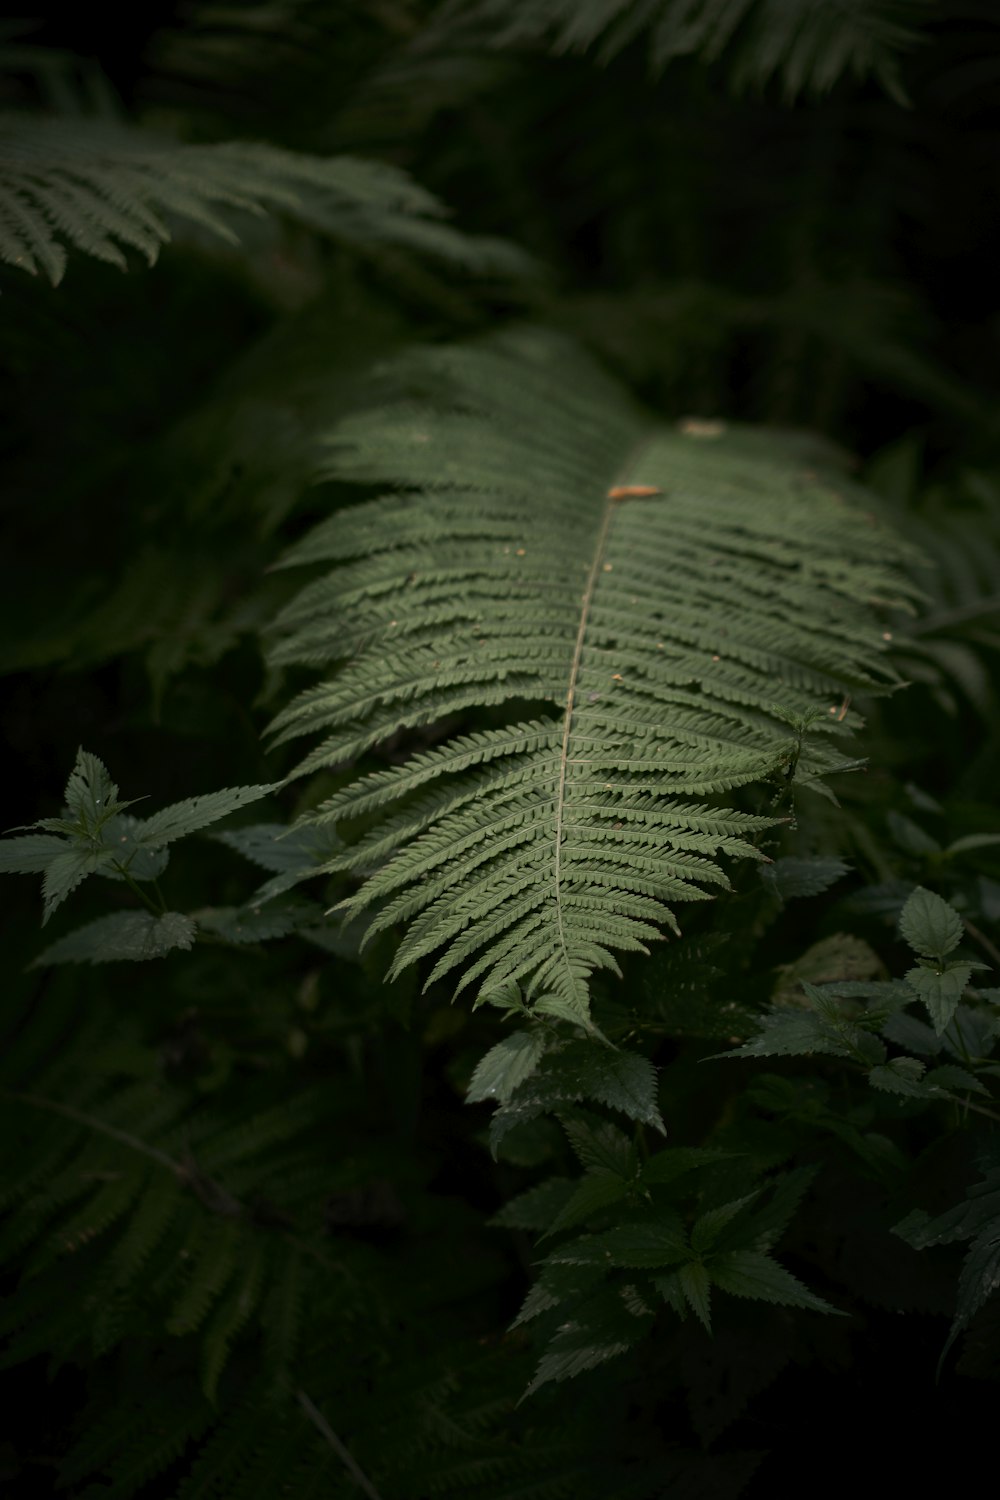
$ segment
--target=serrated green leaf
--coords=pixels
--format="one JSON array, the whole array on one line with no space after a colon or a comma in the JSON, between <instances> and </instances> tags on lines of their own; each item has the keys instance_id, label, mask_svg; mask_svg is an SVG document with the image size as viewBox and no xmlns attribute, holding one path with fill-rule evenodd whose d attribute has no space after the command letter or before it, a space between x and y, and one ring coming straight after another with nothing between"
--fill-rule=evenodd
<instances>
[{"instance_id":1,"label":"serrated green leaf","mask_svg":"<svg viewBox=\"0 0 1000 1500\"><path fill-rule=\"evenodd\" d=\"M552 1263L571 1265L591 1265L610 1269L615 1266L630 1269L652 1269L674 1265L688 1257L689 1253L683 1223L678 1215L659 1211L656 1219L617 1226L600 1234L585 1236L559 1248L549 1258Z\"/></svg>"},{"instance_id":2,"label":"serrated green leaf","mask_svg":"<svg viewBox=\"0 0 1000 1500\"><path fill-rule=\"evenodd\" d=\"M28 834L15 838L8 838L0 841L0 873L28 874L44 872L55 857L67 850L67 840L56 835L40 834Z\"/></svg>"},{"instance_id":3,"label":"serrated green leaf","mask_svg":"<svg viewBox=\"0 0 1000 1500\"><path fill-rule=\"evenodd\" d=\"M980 1309L1000 1286L1000 1217L996 1217L983 1229L970 1246L959 1277L956 1314L949 1336L940 1356L939 1367L960 1332L967 1327Z\"/></svg>"},{"instance_id":4,"label":"serrated green leaf","mask_svg":"<svg viewBox=\"0 0 1000 1500\"><path fill-rule=\"evenodd\" d=\"M906 1057L898 1057L885 1064L875 1066L868 1072L868 1082L877 1089L907 1097L928 1098L933 1092L924 1079L925 1064L914 1058Z\"/></svg>"},{"instance_id":5,"label":"serrated green leaf","mask_svg":"<svg viewBox=\"0 0 1000 1500\"><path fill-rule=\"evenodd\" d=\"M641 1180L644 1185L667 1185L678 1177L702 1166L710 1166L722 1161L731 1159L737 1154L714 1148L674 1148L660 1150L646 1162L641 1173Z\"/></svg>"},{"instance_id":6,"label":"serrated green leaf","mask_svg":"<svg viewBox=\"0 0 1000 1500\"><path fill-rule=\"evenodd\" d=\"M712 1283L721 1290L740 1297L783 1305L798 1307L829 1313L840 1311L812 1292L768 1255L753 1250L732 1250L713 1257L710 1263L709 1271Z\"/></svg>"},{"instance_id":7,"label":"serrated green leaf","mask_svg":"<svg viewBox=\"0 0 1000 1500\"><path fill-rule=\"evenodd\" d=\"M509 1327L514 1329L555 1308L574 1303L591 1294L600 1286L606 1273L605 1266L586 1263L563 1264L556 1262L551 1255L544 1265L538 1278L529 1290L517 1316Z\"/></svg>"},{"instance_id":8,"label":"serrated green leaf","mask_svg":"<svg viewBox=\"0 0 1000 1500\"><path fill-rule=\"evenodd\" d=\"M260 799L277 790L282 783L273 783L227 789L187 799L171 805L141 822L136 837L136 843L145 848L159 848L217 822L240 808Z\"/></svg>"},{"instance_id":9,"label":"serrated green leaf","mask_svg":"<svg viewBox=\"0 0 1000 1500\"><path fill-rule=\"evenodd\" d=\"M617 1173L599 1169L591 1169L578 1184L572 1196L548 1226L543 1239L585 1222L600 1211L624 1200L628 1192L628 1185Z\"/></svg>"},{"instance_id":10,"label":"serrated green leaf","mask_svg":"<svg viewBox=\"0 0 1000 1500\"><path fill-rule=\"evenodd\" d=\"M514 1092L537 1068L546 1050L547 1035L539 1026L511 1034L491 1048L480 1061L473 1074L466 1097L466 1103L477 1103L491 1098L505 1104Z\"/></svg>"},{"instance_id":11,"label":"serrated green leaf","mask_svg":"<svg viewBox=\"0 0 1000 1500\"><path fill-rule=\"evenodd\" d=\"M624 1179L630 1179L634 1176L635 1162L635 1150L631 1141L617 1126L605 1121L596 1122L575 1118L565 1118L562 1123L569 1142L582 1166L609 1171Z\"/></svg>"},{"instance_id":12,"label":"serrated green leaf","mask_svg":"<svg viewBox=\"0 0 1000 1500\"><path fill-rule=\"evenodd\" d=\"M749 1056L753 1057L810 1055L818 1053L839 1056L850 1056L850 1050L823 1018L812 1013L782 1009L763 1018L761 1031L754 1037L732 1051L719 1055L727 1057Z\"/></svg>"},{"instance_id":13,"label":"serrated green leaf","mask_svg":"<svg viewBox=\"0 0 1000 1500\"><path fill-rule=\"evenodd\" d=\"M990 1096L989 1091L982 1082L965 1068L951 1064L946 1064L933 1070L926 1075L925 1081L928 1087L957 1091L965 1091L988 1097Z\"/></svg>"},{"instance_id":14,"label":"serrated green leaf","mask_svg":"<svg viewBox=\"0 0 1000 1500\"><path fill-rule=\"evenodd\" d=\"M652 1064L641 1056L582 1039L562 1042L551 1048L535 1072L516 1089L509 1100L496 1111L490 1125L490 1145L494 1155L502 1138L518 1124L547 1112L554 1112L585 1099L606 1105L665 1132L656 1102L656 1075Z\"/></svg>"},{"instance_id":15,"label":"serrated green leaf","mask_svg":"<svg viewBox=\"0 0 1000 1500\"><path fill-rule=\"evenodd\" d=\"M271 873L272 878L263 884L257 894L257 901L269 900L311 877L325 873L327 865L343 852L345 847L333 824L314 824L295 826L273 823L264 823L209 835Z\"/></svg>"},{"instance_id":16,"label":"serrated green leaf","mask_svg":"<svg viewBox=\"0 0 1000 1500\"><path fill-rule=\"evenodd\" d=\"M653 1276L651 1280L655 1289L664 1300L682 1320L686 1319L689 1309L689 1305L683 1291L678 1271L673 1271L662 1275Z\"/></svg>"},{"instance_id":17,"label":"serrated green leaf","mask_svg":"<svg viewBox=\"0 0 1000 1500\"><path fill-rule=\"evenodd\" d=\"M906 972L906 981L924 1003L938 1035L942 1034L953 1020L960 1001L970 981L972 971L970 965L963 963L954 963L940 969L934 969L917 966Z\"/></svg>"},{"instance_id":18,"label":"serrated green leaf","mask_svg":"<svg viewBox=\"0 0 1000 1500\"><path fill-rule=\"evenodd\" d=\"M78 929L52 945L34 960L33 966L47 966L70 962L88 962L92 964L119 961L142 961L161 957L175 949L191 949L197 925L190 916L171 912L158 917L146 912L119 912L98 919Z\"/></svg>"},{"instance_id":19,"label":"serrated green leaf","mask_svg":"<svg viewBox=\"0 0 1000 1500\"><path fill-rule=\"evenodd\" d=\"M941 959L958 945L963 935L962 917L940 896L918 886L906 901L899 917L900 932L906 942L915 952L924 957Z\"/></svg>"},{"instance_id":20,"label":"serrated green leaf","mask_svg":"<svg viewBox=\"0 0 1000 1500\"><path fill-rule=\"evenodd\" d=\"M111 809L119 806L119 788L112 781L106 767L98 758L80 748L65 788L64 801L71 815L87 830L94 832Z\"/></svg>"},{"instance_id":21,"label":"serrated green leaf","mask_svg":"<svg viewBox=\"0 0 1000 1500\"><path fill-rule=\"evenodd\" d=\"M902 1238L916 1250L974 1237L995 1222L1000 1222L1000 1169L992 1169L982 1181L973 1186L964 1201L936 1217L932 1217L923 1210L915 1210L894 1226L892 1232Z\"/></svg>"},{"instance_id":22,"label":"serrated green leaf","mask_svg":"<svg viewBox=\"0 0 1000 1500\"><path fill-rule=\"evenodd\" d=\"M850 871L850 866L839 857L783 857L758 869L759 878L766 888L781 901L818 895L830 887Z\"/></svg>"},{"instance_id":23,"label":"serrated green leaf","mask_svg":"<svg viewBox=\"0 0 1000 1500\"><path fill-rule=\"evenodd\" d=\"M565 1380L623 1354L650 1331L653 1320L652 1313L637 1296L628 1297L626 1288L613 1290L608 1289L592 1297L568 1319L541 1360L526 1393L531 1394L546 1383Z\"/></svg>"},{"instance_id":24,"label":"serrated green leaf","mask_svg":"<svg viewBox=\"0 0 1000 1500\"><path fill-rule=\"evenodd\" d=\"M711 1282L708 1270L699 1262L690 1262L680 1267L677 1274L680 1287L689 1305L707 1331L711 1333L711 1315L710 1304Z\"/></svg>"},{"instance_id":25,"label":"serrated green leaf","mask_svg":"<svg viewBox=\"0 0 1000 1500\"><path fill-rule=\"evenodd\" d=\"M113 856L110 850L94 847L87 843L70 843L47 864L43 882L43 926L47 923L54 912L62 903L88 876L109 865Z\"/></svg>"},{"instance_id":26,"label":"serrated green leaf","mask_svg":"<svg viewBox=\"0 0 1000 1500\"><path fill-rule=\"evenodd\" d=\"M749 1220L753 1247L758 1250L767 1250L777 1244L819 1171L819 1166L807 1166L784 1173L778 1180L769 1201L755 1211Z\"/></svg>"},{"instance_id":27,"label":"serrated green leaf","mask_svg":"<svg viewBox=\"0 0 1000 1500\"><path fill-rule=\"evenodd\" d=\"M266 903L249 903L240 907L202 909L194 913L198 926L215 933L229 942L236 944L260 942L285 936L301 928L318 922L322 914L319 904L300 898L280 896Z\"/></svg>"},{"instance_id":28,"label":"serrated green leaf","mask_svg":"<svg viewBox=\"0 0 1000 1500\"><path fill-rule=\"evenodd\" d=\"M738 1199L709 1210L696 1219L691 1232L691 1247L694 1252L701 1255L711 1250L730 1223L760 1195L760 1189Z\"/></svg>"}]
</instances>

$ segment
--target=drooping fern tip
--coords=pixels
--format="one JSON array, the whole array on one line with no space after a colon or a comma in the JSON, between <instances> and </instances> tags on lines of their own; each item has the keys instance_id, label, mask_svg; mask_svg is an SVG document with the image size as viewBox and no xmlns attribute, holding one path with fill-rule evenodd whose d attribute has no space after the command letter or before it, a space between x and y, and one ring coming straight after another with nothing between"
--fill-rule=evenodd
<instances>
[{"instance_id":1,"label":"drooping fern tip","mask_svg":"<svg viewBox=\"0 0 1000 1500\"><path fill-rule=\"evenodd\" d=\"M425 742L401 763L363 771L316 809L310 819L363 830L326 868L360 876L360 888L340 905L348 916L374 908L368 933L408 924L391 972L432 956L427 984L450 975L488 995L516 983L533 1003L548 995L585 1020L591 976L678 927L674 906L729 887L720 856L762 858L755 841L775 818L728 806L727 793L766 778L791 760L789 725L821 717L805 747L794 746L795 772L815 780L839 764L830 736L850 729L845 698L888 691L896 683L877 609L906 605L915 592L900 570L909 549L876 518L834 454L813 439L710 423L667 424L650 417L574 343L539 329L514 329L477 345L427 350L393 367L390 400L341 424L329 437L324 477L386 484L389 494L335 512L287 554L286 565L326 565L280 616L270 657L275 664L307 664L323 674L275 719L275 741L320 735L295 775L357 761L403 730ZM460 728L428 745L426 731L448 721Z\"/></svg>"}]
</instances>

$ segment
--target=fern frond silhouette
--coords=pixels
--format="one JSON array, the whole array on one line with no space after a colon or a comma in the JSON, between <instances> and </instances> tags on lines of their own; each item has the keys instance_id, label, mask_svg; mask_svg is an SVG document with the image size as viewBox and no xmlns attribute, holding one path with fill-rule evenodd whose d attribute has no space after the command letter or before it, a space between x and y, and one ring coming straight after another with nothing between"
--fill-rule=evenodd
<instances>
[{"instance_id":1,"label":"fern frond silhouette","mask_svg":"<svg viewBox=\"0 0 1000 1500\"><path fill-rule=\"evenodd\" d=\"M489 26L495 43L504 47L547 37L554 52L582 52L596 45L597 60L605 64L640 36L647 40L651 65L657 72L677 57L696 56L710 63L724 56L731 64L731 77L736 88L763 86L778 75L789 99L804 92L825 93L844 75L874 76L896 100L904 98L898 74L898 55L918 38L912 23L922 18L923 6L902 0L855 0L847 5L818 6L810 0L658 0L639 5L627 0L528 0L513 6L506 0L455 0L446 15Z\"/></svg>"},{"instance_id":2,"label":"fern frond silhouette","mask_svg":"<svg viewBox=\"0 0 1000 1500\"><path fill-rule=\"evenodd\" d=\"M233 211L287 213L317 231L355 244L395 243L476 269L523 272L527 259L499 241L465 236L446 224L441 204L400 169L389 164L343 156L326 158L288 151L262 143L228 142L202 146L164 142L133 126L76 119L7 115L0 120L0 260L35 274L42 269L54 285L62 280L67 260L66 245L125 270L127 249L137 250L153 265L163 244L171 238L168 216L187 220L234 245L240 239L230 219Z\"/></svg>"},{"instance_id":3,"label":"fern frond silhouette","mask_svg":"<svg viewBox=\"0 0 1000 1500\"><path fill-rule=\"evenodd\" d=\"M325 867L367 877L342 908L351 915L376 904L368 934L409 921L391 972L436 952L428 983L460 969L460 988L479 980L483 998L519 983L533 1000L587 1017L589 975L618 967L615 952L641 950L676 922L671 906L729 885L718 855L761 857L752 839L775 819L719 805L720 795L781 771L818 776L838 763L823 734L797 764L788 725L822 717L822 731L842 730L844 694L879 692L894 681L871 607L904 600L910 588L895 567L907 549L853 500L833 458L812 441L689 420L676 429L656 425L573 344L547 333L520 329L478 347L436 350L398 367L411 396L343 424L331 438L328 476L397 485L399 493L338 512L290 552L288 564L335 563L283 612L275 663L344 664L338 674L295 699L272 725L279 742L319 731L325 736L298 773L354 760L400 730L427 726L475 707L528 706L495 727L458 735L344 786L312 815L321 823L368 819L361 839Z\"/></svg>"},{"instance_id":4,"label":"fern frond silhouette","mask_svg":"<svg viewBox=\"0 0 1000 1500\"><path fill-rule=\"evenodd\" d=\"M0 1368L11 1368L47 1350L59 1361L106 1354L141 1328L157 1347L188 1336L199 1336L202 1392L212 1402L234 1343L245 1329L273 1318L304 1256L311 1270L331 1258L321 1244L321 1168L309 1174L306 1140L322 1119L323 1104L311 1093L224 1124L154 1074L155 1057L119 1026L111 1033L93 1024L84 1029L98 1071L84 1082L64 1063L56 1063L31 1092L2 1088L5 1228L0 1238L0 1262L31 1257L0 1322L5 1342ZM279 1359L270 1373L279 1379L286 1365Z\"/></svg>"}]
</instances>

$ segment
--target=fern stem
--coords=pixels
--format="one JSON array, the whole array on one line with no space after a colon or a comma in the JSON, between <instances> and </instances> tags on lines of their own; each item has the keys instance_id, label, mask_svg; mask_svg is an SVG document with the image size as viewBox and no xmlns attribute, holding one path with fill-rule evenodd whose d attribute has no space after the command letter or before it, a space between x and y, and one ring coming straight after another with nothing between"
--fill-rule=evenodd
<instances>
[{"instance_id":1,"label":"fern stem","mask_svg":"<svg viewBox=\"0 0 1000 1500\"><path fill-rule=\"evenodd\" d=\"M71 1106L29 1093L0 1087L0 1094L8 1098L18 1100L29 1105L58 1114L96 1132L104 1134L157 1162L179 1177L184 1175L184 1167L172 1158L135 1136Z\"/></svg>"},{"instance_id":2,"label":"fern stem","mask_svg":"<svg viewBox=\"0 0 1000 1500\"><path fill-rule=\"evenodd\" d=\"M329 1425L324 1417L305 1391L300 1389L296 1394L296 1398L310 1420L340 1459L358 1486L370 1500L381 1500L379 1493L370 1482L345 1445Z\"/></svg>"},{"instance_id":3,"label":"fern stem","mask_svg":"<svg viewBox=\"0 0 1000 1500\"><path fill-rule=\"evenodd\" d=\"M606 502L588 580L583 594L579 622L570 669L564 717L564 727L559 762L559 777L556 791L554 837L554 892L559 940L570 981L571 994L576 989L566 937L561 896L561 860L568 756L579 673L591 608L605 553L612 520L617 502L609 496Z\"/></svg>"},{"instance_id":4,"label":"fern stem","mask_svg":"<svg viewBox=\"0 0 1000 1500\"><path fill-rule=\"evenodd\" d=\"M612 517L618 507L622 481L609 487L589 573L580 606L580 619L574 644L562 726L562 744L559 750L559 782L556 789L555 828L555 861L553 865L553 880L555 884L556 916L559 932L559 942L570 979L570 994L576 989L562 910L562 836L565 812L565 784L570 756L570 737L573 732L573 712L576 707L576 690L591 611L612 524ZM634 468L637 455L633 452L624 470Z\"/></svg>"}]
</instances>

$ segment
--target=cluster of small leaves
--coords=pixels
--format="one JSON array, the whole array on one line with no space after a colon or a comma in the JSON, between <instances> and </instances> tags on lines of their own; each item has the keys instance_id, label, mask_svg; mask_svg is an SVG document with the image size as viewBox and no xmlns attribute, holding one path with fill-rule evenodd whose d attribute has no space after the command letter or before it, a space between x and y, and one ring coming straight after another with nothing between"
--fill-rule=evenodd
<instances>
[{"instance_id":1,"label":"cluster of small leaves","mask_svg":"<svg viewBox=\"0 0 1000 1500\"><path fill-rule=\"evenodd\" d=\"M331 936L319 904L286 894L292 886L316 872L335 847L327 830L290 830L279 824L257 824L220 835L223 842L272 874L243 906L201 909L192 915L167 909L158 884L168 865L170 845L277 791L279 782L234 788L182 800L143 820L128 811L137 799L123 802L102 761L81 749L66 786L61 815L37 820L29 831L0 842L0 872L43 874L44 922L93 873L127 885L145 909L108 913L75 930L45 949L34 962L40 966L74 962L143 961L162 957L176 949L190 949L200 931L234 944L255 943L299 931L324 944Z\"/></svg>"},{"instance_id":2,"label":"cluster of small leaves","mask_svg":"<svg viewBox=\"0 0 1000 1500\"><path fill-rule=\"evenodd\" d=\"M118 1024L112 1034L92 1024L82 1027L93 1065L107 1074L99 1088L82 1088L70 1054L34 1080L38 1092L2 1089L5 1225L0 1245L1 1261L24 1271L3 1317L3 1368L12 1368L44 1352L58 1364L103 1357L141 1330L158 1344L197 1336L201 1388L213 1403L233 1345L248 1326L278 1327L327 1256L317 1241L316 1198L303 1174L310 1161L308 1142L323 1116L323 1101L314 1093L258 1109L229 1124L220 1123L183 1089L166 1087L156 1075L156 1057ZM272 1379L281 1380L291 1353L284 1327L272 1349Z\"/></svg>"},{"instance_id":3,"label":"cluster of small leaves","mask_svg":"<svg viewBox=\"0 0 1000 1500\"><path fill-rule=\"evenodd\" d=\"M895 1226L894 1232L915 1249L969 1241L957 1288L957 1308L950 1332L940 1357L939 1368L956 1340L1000 1285L1000 1168L994 1162L985 1167L983 1178L969 1189L963 1202L935 1217L921 1209L914 1210Z\"/></svg>"},{"instance_id":4,"label":"cluster of small leaves","mask_svg":"<svg viewBox=\"0 0 1000 1500\"><path fill-rule=\"evenodd\" d=\"M988 1092L974 1073L947 1064L925 1075L927 1065L914 1056L890 1057L883 1037L926 1055L947 1044L969 1066L992 1068L988 1058L1000 1034L990 1009L993 990L972 992L980 1006L962 1005L974 972L990 968L978 960L949 958L965 936L961 915L938 895L918 886L903 905L899 920L899 932L918 960L902 980L836 982L820 985L803 981L797 1003L776 1005L763 1020L759 1033L728 1055L746 1057L825 1055L847 1059L864 1068L871 1086L913 1098L937 1099L956 1091ZM905 1014L907 1006L919 1001L926 1007L934 1030ZM973 1036L975 1050L970 1056L969 1043Z\"/></svg>"},{"instance_id":5,"label":"cluster of small leaves","mask_svg":"<svg viewBox=\"0 0 1000 1500\"><path fill-rule=\"evenodd\" d=\"M540 1232L542 1240L558 1236L561 1242L545 1258L513 1328L531 1324L545 1349L528 1391L571 1377L626 1352L651 1331L664 1304L683 1319L691 1310L709 1333L711 1288L740 1297L821 1311L834 1311L769 1255L813 1176L807 1169L765 1186L776 1190L765 1208L759 1204L765 1185L730 1199L731 1178L723 1183L721 1195L703 1183L700 1206L684 1215L677 1200L682 1180L718 1165L731 1154L711 1148L665 1148L650 1157L617 1125L580 1106L583 1101L598 1104L662 1133L664 1128L656 1098L656 1072L645 1057L593 1041L565 1039L543 1020L498 1042L477 1066L468 1093L468 1102L499 1101L489 1129L494 1155L510 1132L545 1114L557 1117L585 1174L578 1180L558 1176L544 1180L510 1202L494 1220L501 1227Z\"/></svg>"}]
</instances>

